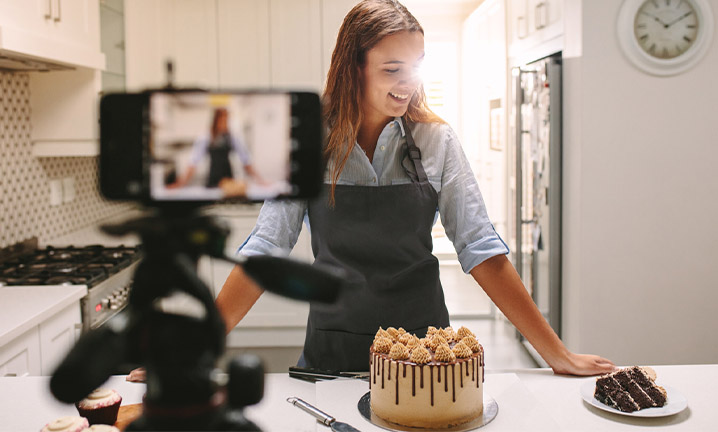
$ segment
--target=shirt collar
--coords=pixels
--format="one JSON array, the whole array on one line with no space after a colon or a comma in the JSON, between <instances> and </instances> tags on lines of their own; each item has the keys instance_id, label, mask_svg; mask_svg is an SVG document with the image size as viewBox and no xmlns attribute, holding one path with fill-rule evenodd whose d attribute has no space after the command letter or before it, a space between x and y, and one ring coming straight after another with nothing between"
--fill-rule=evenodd
<instances>
[{"instance_id":1,"label":"shirt collar","mask_svg":"<svg viewBox=\"0 0 718 432\"><path fill-rule=\"evenodd\" d=\"M405 136L405 132L403 122L401 121L401 117L395 117L393 121L393 122L397 123L400 129L401 135L403 137Z\"/></svg>"}]
</instances>

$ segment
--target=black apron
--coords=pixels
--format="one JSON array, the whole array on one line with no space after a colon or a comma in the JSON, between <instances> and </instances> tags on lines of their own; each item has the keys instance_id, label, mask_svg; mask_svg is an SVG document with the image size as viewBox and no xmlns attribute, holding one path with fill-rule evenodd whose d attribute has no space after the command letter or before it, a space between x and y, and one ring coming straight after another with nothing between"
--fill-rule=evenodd
<instances>
[{"instance_id":1,"label":"black apron","mask_svg":"<svg viewBox=\"0 0 718 432\"><path fill-rule=\"evenodd\" d=\"M210 159L209 174L206 187L217 187L220 181L225 178L232 178L233 174L229 156L232 147L231 146L229 134L223 134L210 141L208 149Z\"/></svg>"},{"instance_id":2,"label":"black apron","mask_svg":"<svg viewBox=\"0 0 718 432\"><path fill-rule=\"evenodd\" d=\"M335 191L335 207L329 207L327 187L317 199L309 201L308 211L315 264L342 268L347 274L348 289L344 289L337 302L331 305L311 303L303 356L306 366L325 370L364 371L369 370L369 348L379 327L400 327L423 338L429 326L449 326L449 318L440 281L438 260L432 253L431 231L438 203L438 194L429 182L422 165L420 151L416 146L406 123L403 119L409 156L415 172L409 172L412 183L387 186L359 186L337 185Z\"/></svg>"}]
</instances>

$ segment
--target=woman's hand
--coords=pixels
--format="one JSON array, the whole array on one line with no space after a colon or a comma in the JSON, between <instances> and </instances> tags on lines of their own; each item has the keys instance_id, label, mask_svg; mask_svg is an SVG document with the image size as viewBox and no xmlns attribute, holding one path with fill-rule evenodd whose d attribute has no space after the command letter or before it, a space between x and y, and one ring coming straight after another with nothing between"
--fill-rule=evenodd
<instances>
[{"instance_id":1,"label":"woman's hand","mask_svg":"<svg viewBox=\"0 0 718 432\"><path fill-rule=\"evenodd\" d=\"M555 374L559 374L585 376L604 374L612 372L617 369L615 364L609 360L596 355L578 354L568 352L564 357L555 361L549 363Z\"/></svg>"},{"instance_id":2,"label":"woman's hand","mask_svg":"<svg viewBox=\"0 0 718 432\"><path fill-rule=\"evenodd\" d=\"M133 382L145 382L146 380L146 370L143 368L138 368L131 371L126 378L126 381Z\"/></svg>"}]
</instances>

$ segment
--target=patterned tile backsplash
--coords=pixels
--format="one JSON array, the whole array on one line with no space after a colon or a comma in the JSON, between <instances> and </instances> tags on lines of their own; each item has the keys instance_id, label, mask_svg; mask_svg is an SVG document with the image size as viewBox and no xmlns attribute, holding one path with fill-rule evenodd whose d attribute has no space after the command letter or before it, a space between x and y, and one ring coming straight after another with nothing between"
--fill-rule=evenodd
<instances>
[{"instance_id":1,"label":"patterned tile backsplash","mask_svg":"<svg viewBox=\"0 0 718 432\"><path fill-rule=\"evenodd\" d=\"M25 73L10 73L0 72L0 248L37 236L41 244L50 242L55 238L92 225L101 220L119 214L132 208L132 204L109 202L100 195L97 186L97 157L63 157L39 158L32 155L31 134L31 116L29 98L29 75ZM51 207L49 180L73 177L75 184L75 199L71 202Z\"/></svg>"}]
</instances>

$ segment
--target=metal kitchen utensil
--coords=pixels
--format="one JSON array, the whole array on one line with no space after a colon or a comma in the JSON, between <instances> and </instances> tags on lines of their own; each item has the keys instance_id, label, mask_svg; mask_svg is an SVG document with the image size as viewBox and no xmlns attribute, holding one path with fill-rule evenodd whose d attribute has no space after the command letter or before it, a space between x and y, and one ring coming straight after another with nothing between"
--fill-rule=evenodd
<instances>
[{"instance_id":1,"label":"metal kitchen utensil","mask_svg":"<svg viewBox=\"0 0 718 432\"><path fill-rule=\"evenodd\" d=\"M336 421L336 419L301 399L294 397L289 397L286 401L314 416L319 421L325 425L331 427L332 431L339 432L360 432L359 430L346 423Z\"/></svg>"},{"instance_id":2,"label":"metal kitchen utensil","mask_svg":"<svg viewBox=\"0 0 718 432\"><path fill-rule=\"evenodd\" d=\"M289 375L291 378L295 378L307 381L314 382L325 380L344 379L358 379L368 381L369 379L369 372L350 372L330 371L310 368L296 367L289 367Z\"/></svg>"}]
</instances>

